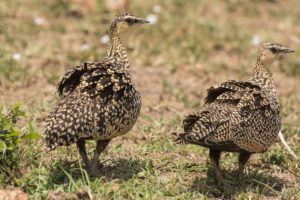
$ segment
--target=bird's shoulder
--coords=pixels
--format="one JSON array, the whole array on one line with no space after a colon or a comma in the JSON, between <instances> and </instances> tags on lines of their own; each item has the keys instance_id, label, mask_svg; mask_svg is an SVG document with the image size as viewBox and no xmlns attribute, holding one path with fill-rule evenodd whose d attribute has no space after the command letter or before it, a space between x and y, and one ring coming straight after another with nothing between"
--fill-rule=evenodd
<instances>
[{"instance_id":1,"label":"bird's shoulder","mask_svg":"<svg viewBox=\"0 0 300 200\"><path fill-rule=\"evenodd\" d=\"M249 81L240 81L230 80L215 85L208 89L206 98L205 99L205 103L208 104L215 102L226 104L228 103L236 105L237 108L250 107L254 109L260 107L267 106L270 102L268 96L261 86L258 85Z\"/></svg>"},{"instance_id":2,"label":"bird's shoulder","mask_svg":"<svg viewBox=\"0 0 300 200\"><path fill-rule=\"evenodd\" d=\"M72 68L67 71L60 79L57 86L57 90L60 96L64 94L72 92L76 87L77 86L79 85L82 75L91 70L91 69L96 67L95 63L85 62Z\"/></svg>"},{"instance_id":3,"label":"bird's shoulder","mask_svg":"<svg viewBox=\"0 0 300 200\"><path fill-rule=\"evenodd\" d=\"M113 63L106 62L94 63L90 63L86 62L73 68L67 71L63 77L60 80L57 87L60 96L71 93L77 88L81 90L81 92L86 92L90 94L97 94L102 91L109 89L113 91L111 92L116 92L127 86L132 84L130 72L119 67L114 66Z\"/></svg>"},{"instance_id":4,"label":"bird's shoulder","mask_svg":"<svg viewBox=\"0 0 300 200\"><path fill-rule=\"evenodd\" d=\"M185 133L180 136L185 141L192 143L209 146L223 143L224 142L232 141L233 136L232 131L240 128L245 124L251 125L258 122L256 120L264 118L266 119L274 114L272 110L271 102L267 92L263 88L256 84L251 82L246 82L230 80L215 85L208 89L208 91L204 107L198 112L191 113L186 115L183 121L183 126Z\"/></svg>"}]
</instances>

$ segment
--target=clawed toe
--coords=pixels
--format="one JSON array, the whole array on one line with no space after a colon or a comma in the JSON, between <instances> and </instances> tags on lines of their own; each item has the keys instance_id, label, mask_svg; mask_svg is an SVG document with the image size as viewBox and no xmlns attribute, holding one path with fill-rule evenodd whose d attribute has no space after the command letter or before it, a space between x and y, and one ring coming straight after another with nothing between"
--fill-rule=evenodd
<instances>
[{"instance_id":1,"label":"clawed toe","mask_svg":"<svg viewBox=\"0 0 300 200\"><path fill-rule=\"evenodd\" d=\"M227 186L227 184L224 180L223 178L217 178L217 185L218 187Z\"/></svg>"},{"instance_id":2,"label":"clawed toe","mask_svg":"<svg viewBox=\"0 0 300 200\"><path fill-rule=\"evenodd\" d=\"M96 168L92 169L91 167L88 171L88 174L94 176L96 176L100 174L101 173L100 169Z\"/></svg>"},{"instance_id":3,"label":"clawed toe","mask_svg":"<svg viewBox=\"0 0 300 200\"><path fill-rule=\"evenodd\" d=\"M89 174L92 175L97 175L101 173L101 169L103 166L103 164L98 161L96 163L92 163L92 165L88 171Z\"/></svg>"},{"instance_id":4,"label":"clawed toe","mask_svg":"<svg viewBox=\"0 0 300 200\"><path fill-rule=\"evenodd\" d=\"M239 184L243 184L243 174L238 174L238 182Z\"/></svg>"},{"instance_id":5,"label":"clawed toe","mask_svg":"<svg viewBox=\"0 0 300 200\"><path fill-rule=\"evenodd\" d=\"M88 174L92 175L96 175L100 174L101 170L102 167L103 169L103 164L99 162L98 162L94 164L92 162L91 166L90 164L86 164L84 165L84 169L86 170Z\"/></svg>"}]
</instances>

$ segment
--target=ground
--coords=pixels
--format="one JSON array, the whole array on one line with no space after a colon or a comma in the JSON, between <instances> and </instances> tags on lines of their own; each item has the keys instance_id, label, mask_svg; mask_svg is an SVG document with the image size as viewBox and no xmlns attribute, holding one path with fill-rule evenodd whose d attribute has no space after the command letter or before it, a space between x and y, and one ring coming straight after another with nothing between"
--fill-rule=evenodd
<instances>
[{"instance_id":1,"label":"ground","mask_svg":"<svg viewBox=\"0 0 300 200\"><path fill-rule=\"evenodd\" d=\"M13 186L26 192L31 199L88 199L211 199L215 198L232 199L300 199L299 184L299 162L289 155L281 143L277 142L265 153L252 156L247 166L243 184L239 184L236 179L237 169L237 154L223 153L221 165L226 180L231 183L227 189L215 187L214 171L208 159L208 149L192 145L174 145L170 132L180 130L185 113L198 110L202 107L206 90L215 83L229 79L247 80L253 71L258 42L277 42L293 48L296 52L288 55L272 65L273 76L280 96L283 133L288 143L297 155L300 151L300 21L300 0L281 0L245 1L232 0L220 1L196 1L164 0L145 1L131 0L129 6L129 12L143 18L152 13L158 17L157 23L140 26L130 34L126 42L133 79L142 96L143 103L140 117L132 130L127 134L112 141L100 158L103 163L102 173L97 176L88 176L82 168L79 154L75 146L57 149L48 154L42 152L43 138L24 144L18 153L21 159L21 175L15 177ZM116 14L106 9L103 1L99 0L87 5L81 0L63 0L43 1L33 0L23 1L19 0L13 1L5 0L0 2L0 102L4 107L16 102L22 102L28 117L19 123L20 128L27 121L31 121L41 135L44 129L43 121L57 100L56 88L59 78L70 68L85 61L100 61L105 56L108 44L101 43L101 38L108 33L108 28L111 18ZM91 140L88 150L91 154L95 145ZM158 14L153 11L153 6L160 6L161 10ZM0 187L7 188L7 184Z\"/></svg>"}]
</instances>

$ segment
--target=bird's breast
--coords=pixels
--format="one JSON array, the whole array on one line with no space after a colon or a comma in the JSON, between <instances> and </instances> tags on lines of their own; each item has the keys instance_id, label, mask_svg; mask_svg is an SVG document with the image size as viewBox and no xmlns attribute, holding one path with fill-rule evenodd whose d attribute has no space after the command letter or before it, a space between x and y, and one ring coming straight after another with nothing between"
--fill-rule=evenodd
<instances>
[{"instance_id":1,"label":"bird's breast","mask_svg":"<svg viewBox=\"0 0 300 200\"><path fill-rule=\"evenodd\" d=\"M131 129L137 120L140 113L141 105L141 97L139 93L134 88L128 92L128 94L123 96L117 100L113 100L104 107L98 111L95 120L94 118L95 126L95 132L94 136L98 139L110 139L126 133ZM99 108L102 106L98 106Z\"/></svg>"}]
</instances>

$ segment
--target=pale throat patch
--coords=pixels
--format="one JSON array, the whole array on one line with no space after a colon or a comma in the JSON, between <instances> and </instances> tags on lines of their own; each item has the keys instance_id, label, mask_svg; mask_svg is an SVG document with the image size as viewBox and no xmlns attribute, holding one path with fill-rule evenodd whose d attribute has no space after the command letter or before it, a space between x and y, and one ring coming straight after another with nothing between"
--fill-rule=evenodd
<instances>
[{"instance_id":1,"label":"pale throat patch","mask_svg":"<svg viewBox=\"0 0 300 200\"><path fill-rule=\"evenodd\" d=\"M119 22L118 29L118 31L116 32L121 33L128 29L129 26L128 23L124 22Z\"/></svg>"},{"instance_id":2,"label":"pale throat patch","mask_svg":"<svg viewBox=\"0 0 300 200\"><path fill-rule=\"evenodd\" d=\"M135 24L130 26L125 22L119 22L121 23L118 30L119 35L124 44L127 44L127 41L130 36L134 34L135 29L138 25L139 24Z\"/></svg>"},{"instance_id":3,"label":"pale throat patch","mask_svg":"<svg viewBox=\"0 0 300 200\"><path fill-rule=\"evenodd\" d=\"M267 55L262 55L261 60L266 66L270 66L274 61L278 59L280 55L277 55L269 54Z\"/></svg>"}]
</instances>

